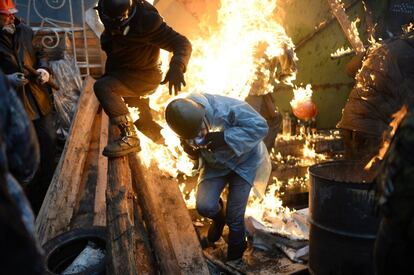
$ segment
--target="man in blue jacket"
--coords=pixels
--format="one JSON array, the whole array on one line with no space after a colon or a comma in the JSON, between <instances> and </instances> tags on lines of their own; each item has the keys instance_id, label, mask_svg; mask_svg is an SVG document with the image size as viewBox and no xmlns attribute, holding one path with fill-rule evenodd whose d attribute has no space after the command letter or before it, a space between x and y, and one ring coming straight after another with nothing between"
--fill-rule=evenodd
<instances>
[{"instance_id":1,"label":"man in blue jacket","mask_svg":"<svg viewBox=\"0 0 414 275\"><path fill-rule=\"evenodd\" d=\"M185 152L193 159L201 159L199 181L196 199L197 211L203 216L210 218L214 221L208 231L207 241L213 243L221 237L225 223L229 226L228 260L240 260L246 248L244 218L245 210L252 185L260 177L268 179L270 170L266 173L258 173L259 169L264 166L269 167L270 162L266 147L262 141L268 131L267 121L249 105L242 101L233 98L217 95L193 93L184 98L178 98L169 103L166 109L165 116L168 125L180 138ZM220 196L228 183L229 189L226 209Z\"/></svg>"}]
</instances>

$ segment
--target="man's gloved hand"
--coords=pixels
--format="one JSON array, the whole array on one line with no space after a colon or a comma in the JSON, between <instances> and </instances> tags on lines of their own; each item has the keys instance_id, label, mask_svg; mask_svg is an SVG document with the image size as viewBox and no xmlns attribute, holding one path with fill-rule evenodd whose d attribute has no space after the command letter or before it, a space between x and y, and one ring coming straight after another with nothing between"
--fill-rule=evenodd
<instances>
[{"instance_id":1,"label":"man's gloved hand","mask_svg":"<svg viewBox=\"0 0 414 275\"><path fill-rule=\"evenodd\" d=\"M199 154L200 154L199 150L195 149L189 145L183 140L181 140L181 146L182 146L184 151L189 157L189 158L193 160L197 160L199 158Z\"/></svg>"},{"instance_id":2,"label":"man's gloved hand","mask_svg":"<svg viewBox=\"0 0 414 275\"><path fill-rule=\"evenodd\" d=\"M38 80L40 84L43 84L49 81L50 75L48 71L44 69L40 68L36 70L39 74L39 77L38 75L37 82Z\"/></svg>"},{"instance_id":3,"label":"man's gloved hand","mask_svg":"<svg viewBox=\"0 0 414 275\"><path fill-rule=\"evenodd\" d=\"M205 137L205 142L206 148L213 151L221 147L223 147L227 145L225 141L224 134L224 132L209 132Z\"/></svg>"},{"instance_id":4,"label":"man's gloved hand","mask_svg":"<svg viewBox=\"0 0 414 275\"><path fill-rule=\"evenodd\" d=\"M169 94L172 95L177 95L180 90L181 92L181 85L186 86L186 83L184 79L184 70L181 65L176 64L172 63L164 79L161 83L162 84L166 84L168 81L169 85ZM174 92L173 90L174 87Z\"/></svg>"},{"instance_id":5,"label":"man's gloved hand","mask_svg":"<svg viewBox=\"0 0 414 275\"><path fill-rule=\"evenodd\" d=\"M11 84L15 87L20 87L26 85L29 81L24 75L23 73L18 72L11 74L7 75L7 78Z\"/></svg>"}]
</instances>

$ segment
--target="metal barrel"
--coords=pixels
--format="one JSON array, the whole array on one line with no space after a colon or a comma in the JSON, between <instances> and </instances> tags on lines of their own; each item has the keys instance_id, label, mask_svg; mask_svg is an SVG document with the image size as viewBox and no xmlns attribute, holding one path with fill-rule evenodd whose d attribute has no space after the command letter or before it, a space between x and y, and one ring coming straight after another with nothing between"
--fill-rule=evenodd
<instances>
[{"instance_id":1,"label":"metal barrel","mask_svg":"<svg viewBox=\"0 0 414 275\"><path fill-rule=\"evenodd\" d=\"M312 274L373 274L373 249L380 218L375 215L374 189L373 182L375 176L374 172L368 172L364 170L364 166L361 162L340 160L318 164L310 167L309 212L310 231L309 240L309 269Z\"/></svg>"}]
</instances>

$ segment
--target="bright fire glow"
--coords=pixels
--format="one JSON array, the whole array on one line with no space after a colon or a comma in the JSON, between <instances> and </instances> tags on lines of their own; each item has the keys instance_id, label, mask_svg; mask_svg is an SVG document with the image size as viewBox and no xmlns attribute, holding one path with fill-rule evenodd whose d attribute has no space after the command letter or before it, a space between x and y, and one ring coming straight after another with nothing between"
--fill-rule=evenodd
<instances>
[{"instance_id":1,"label":"bright fire glow","mask_svg":"<svg viewBox=\"0 0 414 275\"><path fill-rule=\"evenodd\" d=\"M194 50L187 75L191 89L203 92L224 94L236 98L243 99L248 95L251 83L254 79L255 71L260 60L254 57L255 52L259 42L268 44L265 54L269 56L277 56L282 54L284 45L293 49L293 44L291 40L286 34L284 28L274 19L274 11L276 7L276 0L269 1L257 0L228 0L221 2L221 7L218 13L218 24L205 31L205 36L191 40Z\"/></svg>"},{"instance_id":2,"label":"bright fire glow","mask_svg":"<svg viewBox=\"0 0 414 275\"><path fill-rule=\"evenodd\" d=\"M206 29L200 37L189 37L193 47L193 53L185 76L188 89L192 91L226 95L235 98L243 99L248 95L251 85L256 78L257 68L263 63L263 59L257 56L259 46L266 45L264 53L267 57L276 57L282 54L285 48L294 49L292 41L286 34L284 29L275 19L276 0L226 0L221 3L217 18L217 24ZM174 177L181 173L188 175L193 175L193 164L183 151L178 138L166 127L162 133L167 145L163 146L155 144L140 133L140 137L142 150L140 156L148 165L152 161L156 161L160 170ZM272 183L263 201L253 198L248 207L246 215L250 215L269 226L278 226L278 230L285 235L300 238L305 236L290 222L292 210L282 206L282 202L274 193L281 187ZM159 87L155 93L150 96L150 107L161 114L169 99L167 87L164 85ZM185 184L181 182L180 187L188 208L195 208L195 191L185 194ZM312 97L311 85L305 87L296 89L295 96L298 100ZM161 56L164 72L168 71L168 53L162 52ZM159 122L161 126L166 125L161 116ZM261 71L265 76L271 73ZM136 111L131 110L136 118ZM281 228L277 220L282 222ZM295 80L293 75L290 81ZM200 22L201 26L207 25Z\"/></svg>"},{"instance_id":3,"label":"bright fire glow","mask_svg":"<svg viewBox=\"0 0 414 275\"><path fill-rule=\"evenodd\" d=\"M350 54L354 52L354 50L349 47L346 48L342 47L340 48L338 48L335 52L330 55L333 58L337 58Z\"/></svg>"},{"instance_id":4,"label":"bright fire glow","mask_svg":"<svg viewBox=\"0 0 414 275\"><path fill-rule=\"evenodd\" d=\"M274 177L274 184L270 185L263 200L255 199L250 202L246 210L246 216L251 216L271 230L283 236L293 239L308 239L308 237L299 226L294 219L292 215L295 211L283 206L282 200L274 194L281 188L281 183Z\"/></svg>"},{"instance_id":5,"label":"bright fire glow","mask_svg":"<svg viewBox=\"0 0 414 275\"><path fill-rule=\"evenodd\" d=\"M290 103L291 107L294 109L299 105L304 102L311 101L312 93L313 95L312 86L309 84L307 84L305 88L301 87L296 88L293 90L294 96Z\"/></svg>"},{"instance_id":6,"label":"bright fire glow","mask_svg":"<svg viewBox=\"0 0 414 275\"><path fill-rule=\"evenodd\" d=\"M369 170L377 160L382 160L387 152L393 137L398 128L398 127L403 119L406 115L408 110L406 106L404 105L399 111L392 115L393 119L390 123L391 128L384 141L381 148L380 149L378 155L372 158L365 168L367 170Z\"/></svg>"}]
</instances>

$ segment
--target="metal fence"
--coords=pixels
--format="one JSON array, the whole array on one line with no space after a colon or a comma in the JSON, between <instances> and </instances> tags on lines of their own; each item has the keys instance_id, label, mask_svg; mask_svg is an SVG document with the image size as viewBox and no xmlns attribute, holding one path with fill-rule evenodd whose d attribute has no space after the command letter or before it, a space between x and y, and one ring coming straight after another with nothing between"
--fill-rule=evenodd
<instances>
[{"instance_id":1,"label":"metal fence","mask_svg":"<svg viewBox=\"0 0 414 275\"><path fill-rule=\"evenodd\" d=\"M83 75L82 76L90 75L92 68L103 68L102 56L98 62L91 63L90 56L88 42L88 27L85 18L85 0L17 0L16 4L19 11L18 15L25 19L26 23L36 32L40 31L44 34L41 40L42 45L48 49L52 49L58 46L64 34L69 37L72 45L74 58ZM91 0L86 0L88 5L91 5Z\"/></svg>"}]
</instances>

